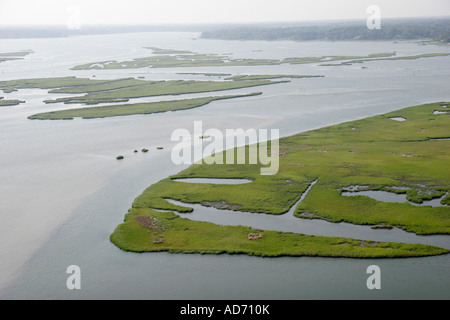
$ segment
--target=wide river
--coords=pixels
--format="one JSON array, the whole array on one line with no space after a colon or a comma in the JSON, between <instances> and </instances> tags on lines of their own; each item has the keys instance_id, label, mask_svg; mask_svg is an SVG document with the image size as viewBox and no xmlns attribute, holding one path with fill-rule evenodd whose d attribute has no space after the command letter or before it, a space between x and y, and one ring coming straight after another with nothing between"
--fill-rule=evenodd
<instances>
[{"instance_id":1,"label":"wide river","mask_svg":"<svg viewBox=\"0 0 450 320\"><path fill-rule=\"evenodd\" d=\"M47 105L42 102L50 97L46 90L22 90L8 94L0 93L6 99L19 99L27 101L17 107L0 107L0 299L362 299L450 299L450 255L426 258L375 260L316 258L261 258L242 255L191 255L160 253L139 254L123 252L109 242L109 236L122 221L134 198L150 185L185 168L171 163L170 152L174 144L170 139L172 132L180 127L193 131L194 121L203 121L203 127L223 130L241 128L279 129L284 136L423 103L450 100L450 56L413 60L377 61L349 66L325 67L315 64L243 67L221 67L71 71L70 67L87 62L133 59L150 55L149 47L184 50L202 53L226 54L233 58L272 58L335 55L362 55L395 51L398 56L437 52L450 52L450 48L443 46L421 46L414 42L284 42L202 40L197 33L137 33L48 39L0 40L0 53L31 49L35 52L22 60L0 63L0 81L15 79L68 76L108 79L138 77L155 80L182 79L211 80L208 76L179 74L185 73L280 74L324 75L324 78L294 79L289 83L232 91L237 93L264 92L260 96L215 102L197 109L152 115L69 121L27 121L27 115L68 107L60 104ZM286 231L355 237L359 239L427 243L450 248L450 236L419 237L397 230L374 230L352 225L305 221L291 217L269 217L261 215L236 215L229 218L222 212L195 207L193 219L212 221L221 224L243 224ZM368 266L374 264L381 268L381 290L369 290L366 285ZM66 269L73 264L81 268L81 290L68 290ZM151 150L148 154L132 152L145 147ZM125 161L115 161L118 154L126 156Z\"/></svg>"}]
</instances>

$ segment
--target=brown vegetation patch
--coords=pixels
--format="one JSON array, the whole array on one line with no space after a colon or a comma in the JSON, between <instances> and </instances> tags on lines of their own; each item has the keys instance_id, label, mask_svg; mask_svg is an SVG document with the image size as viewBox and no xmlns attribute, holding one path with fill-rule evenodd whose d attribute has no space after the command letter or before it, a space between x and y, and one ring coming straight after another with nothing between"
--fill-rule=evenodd
<instances>
[{"instance_id":1,"label":"brown vegetation patch","mask_svg":"<svg viewBox=\"0 0 450 320\"><path fill-rule=\"evenodd\" d=\"M216 202L208 201L203 201L202 204L203 206L212 207L221 210L236 210L241 208L243 206L235 204L230 204L224 201L214 201Z\"/></svg>"},{"instance_id":2,"label":"brown vegetation patch","mask_svg":"<svg viewBox=\"0 0 450 320\"><path fill-rule=\"evenodd\" d=\"M140 225L145 228L153 230L157 232L162 232L166 230L166 228L162 226L159 222L155 217L141 216L136 216L135 218Z\"/></svg>"},{"instance_id":3,"label":"brown vegetation patch","mask_svg":"<svg viewBox=\"0 0 450 320\"><path fill-rule=\"evenodd\" d=\"M369 246L373 247L378 245L380 243L376 242L372 242L362 241L360 243L360 247L365 247Z\"/></svg>"},{"instance_id":4,"label":"brown vegetation patch","mask_svg":"<svg viewBox=\"0 0 450 320\"><path fill-rule=\"evenodd\" d=\"M248 240L256 240L260 239L264 237L262 233L250 233L248 236Z\"/></svg>"},{"instance_id":5,"label":"brown vegetation patch","mask_svg":"<svg viewBox=\"0 0 450 320\"><path fill-rule=\"evenodd\" d=\"M321 219L321 217L315 213L314 212L306 211L306 210L298 214L299 217L310 218L316 218Z\"/></svg>"},{"instance_id":6,"label":"brown vegetation patch","mask_svg":"<svg viewBox=\"0 0 450 320\"><path fill-rule=\"evenodd\" d=\"M157 237L153 237L152 243L155 244L160 244L164 243L164 239L162 235L158 235Z\"/></svg>"}]
</instances>

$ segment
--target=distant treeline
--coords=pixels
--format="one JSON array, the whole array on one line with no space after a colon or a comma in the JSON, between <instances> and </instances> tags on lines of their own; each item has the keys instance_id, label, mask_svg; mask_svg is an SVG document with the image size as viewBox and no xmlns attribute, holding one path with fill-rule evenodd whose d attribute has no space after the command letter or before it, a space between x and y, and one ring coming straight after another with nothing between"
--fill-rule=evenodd
<instances>
[{"instance_id":1,"label":"distant treeline","mask_svg":"<svg viewBox=\"0 0 450 320\"><path fill-rule=\"evenodd\" d=\"M450 43L450 18L438 18L434 19L394 20L381 20L381 29L369 29L364 21L357 23L340 23L303 26L279 27L275 28L245 27L208 31L202 33L202 38L207 39L238 40L288 40L297 41L320 40L334 41L351 40L403 40L428 39L445 43Z\"/></svg>"},{"instance_id":2,"label":"distant treeline","mask_svg":"<svg viewBox=\"0 0 450 320\"><path fill-rule=\"evenodd\" d=\"M202 30L206 30L206 26L202 27L194 25L188 26L169 25L134 25L126 26L104 25L92 26L84 25L79 29L68 29L67 26L0 26L0 39L34 38L61 38L75 36L92 35L113 34L151 32L178 31L197 32L201 32Z\"/></svg>"}]
</instances>

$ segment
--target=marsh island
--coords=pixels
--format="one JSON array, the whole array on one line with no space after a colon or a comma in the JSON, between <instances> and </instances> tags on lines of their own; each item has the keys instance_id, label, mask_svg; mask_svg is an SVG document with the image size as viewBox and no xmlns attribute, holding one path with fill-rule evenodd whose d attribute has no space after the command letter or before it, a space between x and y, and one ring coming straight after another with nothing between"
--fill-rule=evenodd
<instances>
[{"instance_id":1,"label":"marsh island","mask_svg":"<svg viewBox=\"0 0 450 320\"><path fill-rule=\"evenodd\" d=\"M420 235L450 234L450 197L449 193L450 179L448 168L450 157L448 141L450 130L447 103L434 103L411 107L381 115L306 132L279 140L280 170L275 176L260 176L258 165L227 165L199 163L151 186L136 198L123 223L118 226L109 239L122 250L138 252L166 251L180 253L246 254L261 256L307 256L373 258L413 257L446 254L449 250L428 245L367 241L360 239L318 236L257 229L243 226L223 226L189 219L190 205L197 204L240 212L251 212L261 214L284 215L296 204L294 215L300 219L320 219L335 223L344 222L381 228L397 228ZM441 207L415 206L409 203L392 203L375 200L365 196L345 197L342 193L349 190L358 191L358 186L364 186L364 190L382 190L393 193L404 193L411 202L422 203L431 199L440 199ZM188 186L178 180L186 178L250 179L251 183L233 185L206 183L192 183ZM394 121L394 117L403 117L406 121ZM183 205L174 204L168 200L176 200ZM306 197L300 202L302 195L308 190ZM214 156L226 156L222 153Z\"/></svg>"}]
</instances>

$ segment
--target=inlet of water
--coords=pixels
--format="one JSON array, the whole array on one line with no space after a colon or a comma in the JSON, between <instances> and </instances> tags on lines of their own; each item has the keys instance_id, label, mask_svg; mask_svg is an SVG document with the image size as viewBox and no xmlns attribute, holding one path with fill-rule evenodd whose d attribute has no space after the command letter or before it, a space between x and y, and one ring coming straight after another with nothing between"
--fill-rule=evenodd
<instances>
[{"instance_id":1,"label":"inlet of water","mask_svg":"<svg viewBox=\"0 0 450 320\"><path fill-rule=\"evenodd\" d=\"M320 236L326 236L339 237L386 242L419 243L437 246L450 249L450 237L444 235L420 236L402 230L397 228L389 229L373 229L369 226L365 226L346 223L334 223L318 219L304 219L294 216L295 209L306 197L317 181L314 181L302 195L300 199L292 206L288 212L282 215L274 215L259 213L254 213L231 210L226 210L203 206L199 204L188 204L180 201L172 200L166 200L173 204L193 208L193 212L188 214L182 214L183 217L196 221L203 221L225 226L225 225L238 226L246 226L258 229L297 233Z\"/></svg>"},{"instance_id":2,"label":"inlet of water","mask_svg":"<svg viewBox=\"0 0 450 320\"><path fill-rule=\"evenodd\" d=\"M253 181L249 179L230 179L210 178L182 178L180 179L173 179L173 181L181 182L185 183L189 183L210 184L231 185L245 184L250 183Z\"/></svg>"},{"instance_id":3,"label":"inlet of water","mask_svg":"<svg viewBox=\"0 0 450 320\"><path fill-rule=\"evenodd\" d=\"M398 194L390 192L378 190L366 190L368 191L347 192L343 192L341 196L365 196L369 197L378 201L400 203L408 203L415 206L422 206L443 207L447 207L447 205L442 204L441 201L446 195L442 197L423 202L422 204L412 202L407 200L407 195L403 193L402 194Z\"/></svg>"},{"instance_id":4,"label":"inlet of water","mask_svg":"<svg viewBox=\"0 0 450 320\"><path fill-rule=\"evenodd\" d=\"M406 121L406 119L402 117L393 117L389 119L400 122Z\"/></svg>"}]
</instances>

